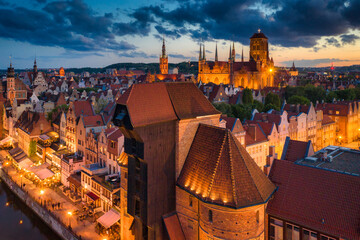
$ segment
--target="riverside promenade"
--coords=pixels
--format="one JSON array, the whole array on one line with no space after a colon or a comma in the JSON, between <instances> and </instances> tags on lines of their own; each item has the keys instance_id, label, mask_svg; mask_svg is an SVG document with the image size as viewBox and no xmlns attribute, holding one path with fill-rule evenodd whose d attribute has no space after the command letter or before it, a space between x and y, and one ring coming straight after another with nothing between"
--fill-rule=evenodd
<instances>
[{"instance_id":1,"label":"riverside promenade","mask_svg":"<svg viewBox=\"0 0 360 240\"><path fill-rule=\"evenodd\" d=\"M56 191L48 188L40 189L34 185L31 181L22 176L10 165L3 165L0 171L0 177L19 198L29 207L51 228L62 238L66 240L76 240L83 239L90 240L107 239L97 234L95 230L95 222L87 220L79 221L74 213L82 211L82 205L71 202L67 197ZM60 204L60 207L52 208L52 204L56 204Z\"/></svg>"}]
</instances>

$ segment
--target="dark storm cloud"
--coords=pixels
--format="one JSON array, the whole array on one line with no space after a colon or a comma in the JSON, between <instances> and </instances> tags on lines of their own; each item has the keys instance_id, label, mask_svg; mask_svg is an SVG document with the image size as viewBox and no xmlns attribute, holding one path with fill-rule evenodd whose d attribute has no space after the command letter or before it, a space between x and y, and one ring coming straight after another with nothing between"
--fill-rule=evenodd
<instances>
[{"instance_id":1,"label":"dark storm cloud","mask_svg":"<svg viewBox=\"0 0 360 240\"><path fill-rule=\"evenodd\" d=\"M332 37L331 38L327 38L324 40L328 43L327 44L337 47L341 47L341 44L340 43L336 38Z\"/></svg>"},{"instance_id":2,"label":"dark storm cloud","mask_svg":"<svg viewBox=\"0 0 360 240\"><path fill-rule=\"evenodd\" d=\"M110 12L100 16L96 15L82 0L73 0L71 1L58 1L50 2L44 6L42 10L33 10L22 7L8 8L0 7L0 37L28 42L32 44L46 46L56 46L79 51L115 50L116 51L133 50L137 47L124 41L115 41L115 35L111 30L113 22L113 16Z\"/></svg>"},{"instance_id":3,"label":"dark storm cloud","mask_svg":"<svg viewBox=\"0 0 360 240\"><path fill-rule=\"evenodd\" d=\"M167 32L161 27L163 22L178 28L187 28L189 34L193 39L202 40L222 39L229 40L238 41L244 44L248 44L249 38L259 27L268 35L272 43L287 47L313 47L322 36L330 37L345 34L352 28L360 29L360 21L358 11L360 8L360 1L356 0L345 1L341 0L251 0L205 0L199 1L181 0L177 0L179 7L169 10L159 6L147 6L136 9L130 16L135 17L137 22L143 24L156 22L156 28L160 35ZM168 34L174 36L173 31Z\"/></svg>"},{"instance_id":4,"label":"dark storm cloud","mask_svg":"<svg viewBox=\"0 0 360 240\"><path fill-rule=\"evenodd\" d=\"M360 37L354 34L345 34L340 36L342 44L344 45L347 44L355 44L355 41L359 39L360 39Z\"/></svg>"}]
</instances>

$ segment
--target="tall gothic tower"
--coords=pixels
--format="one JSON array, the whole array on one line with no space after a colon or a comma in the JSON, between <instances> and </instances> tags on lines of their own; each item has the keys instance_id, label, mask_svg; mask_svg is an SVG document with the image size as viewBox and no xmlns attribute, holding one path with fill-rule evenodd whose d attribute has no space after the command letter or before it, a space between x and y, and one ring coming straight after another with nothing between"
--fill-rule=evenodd
<instances>
[{"instance_id":1,"label":"tall gothic tower","mask_svg":"<svg viewBox=\"0 0 360 240\"><path fill-rule=\"evenodd\" d=\"M12 68L12 64L10 61L10 66L7 71L7 99L11 100L11 103L15 97L15 74L13 66Z\"/></svg>"},{"instance_id":2,"label":"tall gothic tower","mask_svg":"<svg viewBox=\"0 0 360 240\"><path fill-rule=\"evenodd\" d=\"M162 53L162 55L160 57L160 73L163 74L168 74L168 56L166 55L166 51L164 38L163 37Z\"/></svg>"},{"instance_id":3,"label":"tall gothic tower","mask_svg":"<svg viewBox=\"0 0 360 240\"><path fill-rule=\"evenodd\" d=\"M267 64L269 60L268 42L268 38L262 33L260 29L259 29L257 33L254 33L252 37L250 39L250 58L256 61L259 59L263 64Z\"/></svg>"}]
</instances>

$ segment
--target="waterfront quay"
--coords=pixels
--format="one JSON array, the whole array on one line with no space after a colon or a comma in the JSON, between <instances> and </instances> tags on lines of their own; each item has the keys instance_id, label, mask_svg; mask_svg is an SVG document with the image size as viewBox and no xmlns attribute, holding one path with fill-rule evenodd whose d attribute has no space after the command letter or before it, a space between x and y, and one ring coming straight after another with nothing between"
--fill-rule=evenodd
<instances>
[{"instance_id":1,"label":"waterfront quay","mask_svg":"<svg viewBox=\"0 0 360 240\"><path fill-rule=\"evenodd\" d=\"M92 219L83 219L80 221L79 217L84 210L84 206L80 203L75 204L65 197L59 189L43 188L39 188L31 181L24 177L7 161L3 161L0 173L0 177L19 198L30 208L55 232L63 239L70 240L86 239L91 240L100 239L104 239L104 236L101 236L96 233L95 228L96 222Z\"/></svg>"}]
</instances>

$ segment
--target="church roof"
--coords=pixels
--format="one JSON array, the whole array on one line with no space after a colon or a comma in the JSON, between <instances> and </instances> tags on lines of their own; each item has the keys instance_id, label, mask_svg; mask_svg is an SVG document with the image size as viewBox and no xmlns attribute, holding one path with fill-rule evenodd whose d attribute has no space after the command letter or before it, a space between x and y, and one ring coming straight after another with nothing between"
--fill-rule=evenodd
<instances>
[{"instance_id":1,"label":"church roof","mask_svg":"<svg viewBox=\"0 0 360 240\"><path fill-rule=\"evenodd\" d=\"M258 33L254 33L250 39L257 38L263 38L268 39L265 35L265 34L261 32L256 32Z\"/></svg>"},{"instance_id":2,"label":"church roof","mask_svg":"<svg viewBox=\"0 0 360 240\"><path fill-rule=\"evenodd\" d=\"M267 202L269 198L275 190L275 186L266 176L246 151L228 129L221 128L202 124L200 124L177 182L178 186L187 191L201 200L209 203L237 209L240 208Z\"/></svg>"}]
</instances>

